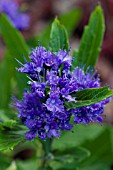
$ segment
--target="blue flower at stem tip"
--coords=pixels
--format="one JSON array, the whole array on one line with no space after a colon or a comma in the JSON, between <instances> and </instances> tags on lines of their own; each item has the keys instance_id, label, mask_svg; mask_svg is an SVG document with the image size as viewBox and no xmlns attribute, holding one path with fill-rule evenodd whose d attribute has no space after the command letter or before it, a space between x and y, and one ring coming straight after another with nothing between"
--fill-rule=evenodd
<instances>
[{"instance_id":1,"label":"blue flower at stem tip","mask_svg":"<svg viewBox=\"0 0 113 170\"><path fill-rule=\"evenodd\" d=\"M19 3L18 5L17 1L13 0L0 0L0 14L1 12L6 14L9 20L10 20L14 27L20 30L24 30L28 28L30 23L30 19L28 15L21 11L20 12Z\"/></svg>"},{"instance_id":2,"label":"blue flower at stem tip","mask_svg":"<svg viewBox=\"0 0 113 170\"><path fill-rule=\"evenodd\" d=\"M61 50L60 49L57 53L53 53L41 46L33 49L29 57L30 57L31 61L24 64L20 64L23 66L21 68L17 68L18 71L24 73L28 74L28 78L29 89L25 90L23 96L22 100L15 99L15 104L14 104L17 109L19 113L18 117L20 118L22 122L29 130L25 135L27 140L33 140L37 135L41 140L45 140L46 138L50 138L54 137L58 138L61 134L61 132L66 130L70 131L73 127L74 124L88 124L91 122L98 122L98 123L102 122L102 114L104 110L104 106L110 101L110 98L92 105L79 108L71 109L72 110L67 110L64 104L64 100L71 101L75 101L76 103L76 98L72 97L71 93L81 90L89 88L96 88L100 87L100 80L99 76L95 76L95 74L88 71L84 72L81 68L77 67L71 73L70 69L73 58L69 55L69 51ZM72 116L74 122L70 121Z\"/></svg>"}]
</instances>

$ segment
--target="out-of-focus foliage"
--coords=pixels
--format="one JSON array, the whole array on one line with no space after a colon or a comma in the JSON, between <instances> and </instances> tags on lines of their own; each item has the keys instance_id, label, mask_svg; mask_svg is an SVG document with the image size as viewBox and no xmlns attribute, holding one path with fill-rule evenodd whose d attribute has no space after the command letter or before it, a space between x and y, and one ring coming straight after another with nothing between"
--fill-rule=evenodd
<instances>
[{"instance_id":1,"label":"out-of-focus foliage","mask_svg":"<svg viewBox=\"0 0 113 170\"><path fill-rule=\"evenodd\" d=\"M74 30L78 25L80 21L82 14L81 10L77 9L74 9L65 14L63 14L60 16L59 17L60 22L64 25L69 35L70 36L71 36ZM37 42L40 41L41 45L46 46L44 47L48 47L49 45L50 34L51 28L51 21L46 27L40 34L33 38L27 41L29 46L34 47L38 46L37 45Z\"/></svg>"},{"instance_id":2,"label":"out-of-focus foliage","mask_svg":"<svg viewBox=\"0 0 113 170\"><path fill-rule=\"evenodd\" d=\"M2 153L0 153L0 170L5 170L10 166L12 159L10 158L6 155Z\"/></svg>"},{"instance_id":3,"label":"out-of-focus foliage","mask_svg":"<svg viewBox=\"0 0 113 170\"><path fill-rule=\"evenodd\" d=\"M15 71L15 67L17 66L17 62L14 60L15 58L23 62L24 62L24 55L27 59L29 50L23 38L19 32L12 26L8 20L5 15L1 14L0 17L0 29L5 42L6 43L7 51L2 63L0 65L0 78L2 81L2 83L0 83L0 92L2 100L0 103L0 108L4 108L8 107L8 104L10 100L13 88L13 86L16 86L17 88L17 92L19 89L19 95L23 93L23 90L26 84L26 78L22 75L18 75L18 72ZM6 94L8 95L5 95Z\"/></svg>"},{"instance_id":4,"label":"out-of-focus foliage","mask_svg":"<svg viewBox=\"0 0 113 170\"><path fill-rule=\"evenodd\" d=\"M73 147L82 146L86 148L90 151L90 156L84 160L78 168L78 170L88 169L89 170L95 170L93 169L99 170L101 169L110 170L110 166L112 165L113 161L113 143L112 136L113 129L112 127L102 126L96 124L94 125L87 126L81 125L75 126L74 131L74 133L70 133L70 132L64 134L61 139L58 139L54 140L53 147L54 149L58 149L60 150L69 148Z\"/></svg>"}]
</instances>

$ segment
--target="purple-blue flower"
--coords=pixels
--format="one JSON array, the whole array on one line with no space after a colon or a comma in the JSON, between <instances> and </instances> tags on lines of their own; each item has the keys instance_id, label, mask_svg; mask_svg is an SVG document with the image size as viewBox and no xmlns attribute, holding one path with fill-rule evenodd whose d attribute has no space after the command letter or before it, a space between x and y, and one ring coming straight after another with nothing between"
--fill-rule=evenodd
<instances>
[{"instance_id":1,"label":"purple-blue flower","mask_svg":"<svg viewBox=\"0 0 113 170\"><path fill-rule=\"evenodd\" d=\"M102 122L102 112L103 114L105 104L111 100L109 98L105 100L89 106L67 110L64 103L65 100L69 102L74 100L76 103L76 98L72 97L71 93L76 93L77 91L89 88L96 88L100 87L100 80L99 76L95 76L95 74L88 71L84 72L81 68L77 67L71 73L70 69L73 58L69 55L69 51L61 50L58 52L53 53L47 50L44 47L40 46L34 49L33 49L29 57L30 57L31 61L21 65L23 67L16 69L20 72L28 74L29 79L28 83L30 87L29 89L25 90L22 100L15 99L15 105L19 113L18 117L20 118L22 122L29 130L26 134L26 140L33 140L37 135L40 139L45 140L46 138L59 137L62 131L67 130L71 130L74 124L81 124L79 123L88 124L91 122ZM72 116L74 122L70 121Z\"/></svg>"},{"instance_id":2,"label":"purple-blue flower","mask_svg":"<svg viewBox=\"0 0 113 170\"><path fill-rule=\"evenodd\" d=\"M29 27L29 23L30 19L28 15L20 11L19 6L17 2L18 1L12 0L0 0L0 13L2 12L6 14L9 19L14 26L16 28L20 30L23 30Z\"/></svg>"}]
</instances>

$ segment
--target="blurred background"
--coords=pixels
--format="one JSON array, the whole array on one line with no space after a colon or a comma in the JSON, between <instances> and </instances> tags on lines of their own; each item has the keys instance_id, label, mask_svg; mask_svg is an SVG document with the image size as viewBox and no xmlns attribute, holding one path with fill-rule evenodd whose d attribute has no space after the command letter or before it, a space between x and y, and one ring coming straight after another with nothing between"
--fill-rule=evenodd
<instances>
[{"instance_id":1,"label":"blurred background","mask_svg":"<svg viewBox=\"0 0 113 170\"><path fill-rule=\"evenodd\" d=\"M57 15L66 27L68 31L70 40L70 45L72 49L78 48L80 39L84 30L84 26L88 24L89 17L91 13L95 8L98 3L100 3L103 9L105 20L106 31L105 32L102 48L99 59L96 65L96 68L101 76L101 79L103 86L106 82L113 89L113 0L99 0L101 1L95 0L18 0L19 5L21 10L26 11L30 18L30 24L28 28L22 31L21 31L28 45L32 48L38 45L38 40L40 40L40 44L47 46L47 43L49 39L50 24ZM93 154L90 160L92 164L94 160L94 162L108 154L110 157L110 145L113 151L113 135L111 136L108 134L113 132L113 128L108 132L104 126L100 129L99 127L91 126L87 127L85 132L83 126L78 126L76 134L74 134L75 138L73 142L73 134L68 135L64 135L60 143L56 140L53 144L54 149L56 149L56 146L60 148L69 146L70 144L73 146L77 146L81 144L91 150L92 149ZM19 158L25 160L35 154L35 148L38 146L34 146L31 142L30 146L29 144L24 146L17 147L16 151L14 151L14 159ZM112 102L106 106L103 116L106 123L112 125L113 123L113 99ZM104 167L104 161L108 159L104 157L102 161L103 163L101 167L101 163L98 163L98 169L95 163L93 169L89 165L85 167L88 170L108 170L107 162ZM0 59L2 63L6 48L2 38L0 35ZM20 161L17 170L22 170L30 168L28 162L24 167ZM97 144L101 148L104 142L109 146L102 150L98 153L94 150L98 150L98 147L94 145ZM107 143L109 137L112 138L112 147L111 143ZM83 167L79 170L85 170L84 166L88 164L86 160ZM113 161L110 167L113 168ZM66 141L68 137L71 141ZM82 137L81 133L85 134ZM100 137L101 140L99 144ZM26 156L26 152L28 153ZM94 155L97 154L96 157Z\"/></svg>"}]
</instances>

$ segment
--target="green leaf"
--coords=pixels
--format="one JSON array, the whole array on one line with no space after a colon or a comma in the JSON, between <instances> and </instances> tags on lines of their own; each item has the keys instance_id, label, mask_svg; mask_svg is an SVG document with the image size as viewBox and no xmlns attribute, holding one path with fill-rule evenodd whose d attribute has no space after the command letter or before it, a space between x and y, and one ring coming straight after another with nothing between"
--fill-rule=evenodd
<instances>
[{"instance_id":1,"label":"green leaf","mask_svg":"<svg viewBox=\"0 0 113 170\"><path fill-rule=\"evenodd\" d=\"M69 44L68 39L67 32L64 26L60 24L59 20L56 18L53 23L52 26L50 36L50 48L52 52L56 52L60 50L61 49L63 49L68 50L69 48Z\"/></svg>"},{"instance_id":2,"label":"green leaf","mask_svg":"<svg viewBox=\"0 0 113 170\"><path fill-rule=\"evenodd\" d=\"M92 140L98 137L106 128L106 126L101 126L98 124L92 124L88 125L78 124L73 127L73 133L70 131L63 132L63 133L59 139L55 139L53 140L53 144L52 146L54 150L62 150L73 147L82 146L84 142L89 141L87 140ZM67 140L68 139L70 140Z\"/></svg>"},{"instance_id":3,"label":"green leaf","mask_svg":"<svg viewBox=\"0 0 113 170\"><path fill-rule=\"evenodd\" d=\"M85 67L84 69L86 70L88 66L94 66L97 60L99 53L101 49L101 47L100 49L102 43L104 31L104 19L102 10L100 6L98 5L94 11L91 15L88 26L86 26L81 40L80 43L78 56L76 61L77 61L75 66L80 66Z\"/></svg>"},{"instance_id":4,"label":"green leaf","mask_svg":"<svg viewBox=\"0 0 113 170\"><path fill-rule=\"evenodd\" d=\"M39 167L38 170L54 170L49 166L45 167L41 166L43 167Z\"/></svg>"},{"instance_id":5,"label":"green leaf","mask_svg":"<svg viewBox=\"0 0 113 170\"><path fill-rule=\"evenodd\" d=\"M104 88L93 88L87 89L80 91L79 91L72 95L77 101L78 102L68 102L66 101L64 102L67 109L69 110L73 108L77 108L81 107L86 106L97 103L108 98L113 95L113 90L111 90L107 87L102 87Z\"/></svg>"},{"instance_id":6,"label":"green leaf","mask_svg":"<svg viewBox=\"0 0 113 170\"><path fill-rule=\"evenodd\" d=\"M63 168L68 169L70 170L75 168L79 166L83 160L84 160L88 157L90 156L90 152L87 149L79 147L74 147L69 149L58 151L57 150L54 154L54 158L52 162L51 160L49 164L54 170L59 170Z\"/></svg>"},{"instance_id":7,"label":"green leaf","mask_svg":"<svg viewBox=\"0 0 113 170\"><path fill-rule=\"evenodd\" d=\"M10 101L12 90L11 86L12 76L14 74L15 70L13 68L11 61L9 60L9 56L8 58L6 54L3 60L0 64L0 81L1 79L0 86L0 98L2 98L2 100L0 102L0 108L8 108L8 104Z\"/></svg>"},{"instance_id":8,"label":"green leaf","mask_svg":"<svg viewBox=\"0 0 113 170\"><path fill-rule=\"evenodd\" d=\"M98 137L93 139L93 140L86 141L83 145L85 147L89 150L90 150L91 154L91 156L83 162L79 170L108 170L112 169L110 167L113 163L113 154L112 150L111 135L110 129L111 129L110 127L106 127L105 131L102 132L104 133L101 133Z\"/></svg>"},{"instance_id":9,"label":"green leaf","mask_svg":"<svg viewBox=\"0 0 113 170\"><path fill-rule=\"evenodd\" d=\"M18 59L22 58L22 54L23 55L27 58L28 58L28 54L29 50L22 36L19 31L18 31L12 26L10 22L4 14L0 14L0 29L5 42L10 53L13 57ZM24 62L24 59L20 60L22 61L23 60Z\"/></svg>"},{"instance_id":10,"label":"green leaf","mask_svg":"<svg viewBox=\"0 0 113 170\"><path fill-rule=\"evenodd\" d=\"M10 129L14 127L17 123L15 120L8 120L4 122L0 122L0 127L4 129L5 128L10 128Z\"/></svg>"},{"instance_id":11,"label":"green leaf","mask_svg":"<svg viewBox=\"0 0 113 170\"><path fill-rule=\"evenodd\" d=\"M101 127L99 124L81 125L80 124L75 126L74 127L73 129L74 133L70 132L64 132L62 136L58 139L54 139L53 144L53 149L56 150L67 150L68 148L80 146L85 148L88 149L91 154L90 156L80 163L80 167L76 169L79 170L111 170L109 166L113 164L113 148L112 150L113 142L110 136L113 136L113 126L109 127L103 124ZM60 169L63 170L65 170L65 168ZM74 168L73 170L75 170ZM68 139L70 140L67 140Z\"/></svg>"},{"instance_id":12,"label":"green leaf","mask_svg":"<svg viewBox=\"0 0 113 170\"><path fill-rule=\"evenodd\" d=\"M5 110L0 110L0 120L2 120L4 122L9 120L8 114L6 114Z\"/></svg>"},{"instance_id":13,"label":"green leaf","mask_svg":"<svg viewBox=\"0 0 113 170\"><path fill-rule=\"evenodd\" d=\"M5 94L8 92L8 98L3 97L4 101L2 107L4 106L4 108L9 100L9 96L11 95L11 83L12 79L16 80L17 84L18 84L19 94L21 95L26 85L27 78L23 74L19 74L15 69L16 65L18 68L18 63L13 59L15 58L22 62L24 62L24 57L21 55L24 55L27 59L28 57L29 50L22 36L11 24L7 18L4 14L0 14L0 31L4 40L5 43L7 47L7 53L4 59L3 58L3 63L0 67L0 76L2 89ZM2 80L2 76L3 78L3 83ZM9 91L8 88L8 84L9 86Z\"/></svg>"},{"instance_id":14,"label":"green leaf","mask_svg":"<svg viewBox=\"0 0 113 170\"><path fill-rule=\"evenodd\" d=\"M13 149L15 146L21 142L24 142L25 140L24 133L26 132L26 128L23 126L19 125L12 120L8 121L0 125L1 126L0 137L0 151L9 149Z\"/></svg>"},{"instance_id":15,"label":"green leaf","mask_svg":"<svg viewBox=\"0 0 113 170\"><path fill-rule=\"evenodd\" d=\"M4 123L10 120L15 120L15 122L18 118L17 117L17 113L13 112L15 111L9 110L0 110L0 121L1 119L3 124Z\"/></svg>"},{"instance_id":16,"label":"green leaf","mask_svg":"<svg viewBox=\"0 0 113 170\"><path fill-rule=\"evenodd\" d=\"M77 170L111 170L111 168L110 164L105 164L107 163L101 162L99 161L99 157L97 161L97 162L93 164L89 165L88 165L85 167L78 168Z\"/></svg>"}]
</instances>

